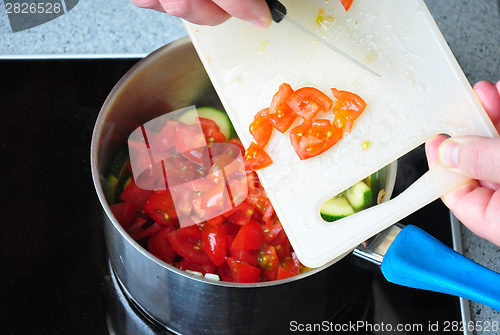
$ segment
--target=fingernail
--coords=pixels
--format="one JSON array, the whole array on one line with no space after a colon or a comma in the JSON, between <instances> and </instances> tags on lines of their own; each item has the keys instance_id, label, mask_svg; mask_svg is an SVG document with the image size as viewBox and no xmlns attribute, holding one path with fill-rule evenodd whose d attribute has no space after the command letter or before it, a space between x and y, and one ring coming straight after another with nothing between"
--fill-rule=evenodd
<instances>
[{"instance_id":1,"label":"fingernail","mask_svg":"<svg viewBox=\"0 0 500 335\"><path fill-rule=\"evenodd\" d=\"M265 28L269 27L270 24L271 23L263 20L253 20L249 22L251 23L251 24L259 28Z\"/></svg>"},{"instance_id":2,"label":"fingernail","mask_svg":"<svg viewBox=\"0 0 500 335\"><path fill-rule=\"evenodd\" d=\"M459 146L457 142L450 140L446 140L439 145L438 154L438 158L440 163L444 166L448 168L458 168Z\"/></svg>"}]
</instances>

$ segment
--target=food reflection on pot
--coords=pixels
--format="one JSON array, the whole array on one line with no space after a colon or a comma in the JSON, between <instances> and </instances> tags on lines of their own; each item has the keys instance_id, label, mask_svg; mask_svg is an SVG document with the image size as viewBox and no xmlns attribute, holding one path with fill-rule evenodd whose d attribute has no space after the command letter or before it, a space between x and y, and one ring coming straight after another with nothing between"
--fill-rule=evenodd
<instances>
[{"instance_id":1,"label":"food reflection on pot","mask_svg":"<svg viewBox=\"0 0 500 335\"><path fill-rule=\"evenodd\" d=\"M215 185L212 164L196 160L196 151L191 159L181 153L202 148L189 142L182 144L171 138L173 124L184 132L189 132L188 118L191 108L156 126L150 138L164 131L166 136L157 141L148 141L149 148L142 146L143 157L149 149L164 146L161 152L170 154L162 158L164 172L169 168L176 173L162 178L165 186L162 190L155 185L141 189L128 166L128 150L124 145L137 128L170 113L190 106L205 107L214 113L223 109L194 49L187 38L165 46L142 60L119 81L104 104L97 120L92 143L92 173L99 198L104 209L105 234L111 266L123 289L149 315L171 329L185 334L206 332L212 334L289 333L289 321L311 323L338 318L348 318L344 312L352 308L354 303L366 304L369 299L370 276L362 270L352 266L347 259L308 271L299 264L254 172L248 174L237 168L224 178L224 187L203 199L203 187ZM374 177L365 180L353 190L340 195L321 208L324 220L331 220L363 207L360 202L371 203L384 188L390 197L395 175L395 167L382 170ZM223 159L230 156L223 169L244 157L233 131L217 118L209 117L198 110L198 122L215 121L221 143L233 143L238 151L212 148L208 156ZM139 149L129 158L136 163L141 152L139 143L134 143ZM231 210L225 212L224 202L216 199L230 199ZM182 199L189 199L190 207L182 212ZM215 276L199 277L198 273L217 275L223 281L214 281ZM237 192L246 187L247 198ZM348 199L358 194L356 205ZM219 236L221 230L225 231L225 239ZM219 243L210 244L213 236ZM148 164L142 167L143 172L148 170ZM211 136L204 132L205 141ZM238 203L238 195L245 200ZM219 137L214 131L212 138Z\"/></svg>"}]
</instances>

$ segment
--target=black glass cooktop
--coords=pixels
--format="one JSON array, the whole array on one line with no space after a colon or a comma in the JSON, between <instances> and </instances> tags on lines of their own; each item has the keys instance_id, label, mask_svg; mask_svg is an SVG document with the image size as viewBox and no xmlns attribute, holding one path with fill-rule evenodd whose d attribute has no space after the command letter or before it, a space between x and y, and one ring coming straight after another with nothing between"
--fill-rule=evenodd
<instances>
[{"instance_id":1,"label":"black glass cooktop","mask_svg":"<svg viewBox=\"0 0 500 335\"><path fill-rule=\"evenodd\" d=\"M94 59L90 60L0 60L0 191L2 251L0 277L0 334L139 334L168 333L163 326L152 324L129 302L114 282L108 265L104 241L100 207L92 181L90 169L90 144L93 127L102 103L121 76L136 63L138 59ZM382 278L375 276L373 298L367 318L376 324L394 322L406 325L423 324L422 331L406 332L410 334L430 334L429 325L460 320L457 297L405 288L387 283ZM452 245L448 211L439 200L407 218L403 222L416 224L447 244ZM399 193L427 169L423 148L421 147L401 159L395 193Z\"/></svg>"}]
</instances>

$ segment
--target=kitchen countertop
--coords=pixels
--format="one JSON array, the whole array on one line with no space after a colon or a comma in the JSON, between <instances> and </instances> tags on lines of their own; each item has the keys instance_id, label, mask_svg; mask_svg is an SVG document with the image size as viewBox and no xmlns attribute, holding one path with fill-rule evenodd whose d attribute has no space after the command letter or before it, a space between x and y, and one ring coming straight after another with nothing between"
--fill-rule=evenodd
<instances>
[{"instance_id":1,"label":"kitchen countertop","mask_svg":"<svg viewBox=\"0 0 500 335\"><path fill-rule=\"evenodd\" d=\"M161 13L137 8L128 0L108 0L105 6L95 0L80 0L76 6L65 15L39 26L12 34L3 2L0 0L0 58L87 57L97 58L106 57L142 57L163 45L186 35L180 20ZM481 80L488 80L494 82L500 80L500 0L425 0L427 5L464 72L471 84ZM474 235L466 228L462 226L462 236L464 255L495 271L500 272L500 248ZM471 309L473 320L484 323L495 321L500 323L500 312L480 304L471 302ZM476 332L481 335L489 332Z\"/></svg>"}]
</instances>

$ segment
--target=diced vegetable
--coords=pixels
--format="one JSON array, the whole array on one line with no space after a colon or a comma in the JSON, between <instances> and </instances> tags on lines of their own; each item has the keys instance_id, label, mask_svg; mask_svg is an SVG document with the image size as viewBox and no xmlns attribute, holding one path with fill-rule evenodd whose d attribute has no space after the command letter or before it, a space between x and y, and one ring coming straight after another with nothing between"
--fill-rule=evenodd
<instances>
[{"instance_id":1,"label":"diced vegetable","mask_svg":"<svg viewBox=\"0 0 500 335\"><path fill-rule=\"evenodd\" d=\"M116 189L120 179L124 177L125 174L127 174L130 160L129 157L129 153L127 147L121 147L117 152L114 157L110 165L109 172L107 177L107 181L105 189L105 194L110 206L118 202L114 195L117 193ZM123 188L117 194L121 194Z\"/></svg>"},{"instance_id":2,"label":"diced vegetable","mask_svg":"<svg viewBox=\"0 0 500 335\"><path fill-rule=\"evenodd\" d=\"M215 108L211 107L201 107L196 109L188 110L177 119L187 125L191 125L195 123L195 118L198 117L205 118L214 121L217 125L220 131L225 137L228 142L232 137L236 137L234 129L230 120L227 114Z\"/></svg>"},{"instance_id":3,"label":"diced vegetable","mask_svg":"<svg viewBox=\"0 0 500 335\"><path fill-rule=\"evenodd\" d=\"M342 218L346 217L355 213L353 209L344 196L340 195L332 198L328 200L322 205L320 209L320 213L323 219L328 222L332 222Z\"/></svg>"},{"instance_id":4,"label":"diced vegetable","mask_svg":"<svg viewBox=\"0 0 500 335\"><path fill-rule=\"evenodd\" d=\"M351 206L355 211L365 208L371 204L373 195L371 190L362 180L356 184L350 187L344 194L347 200Z\"/></svg>"}]
</instances>

